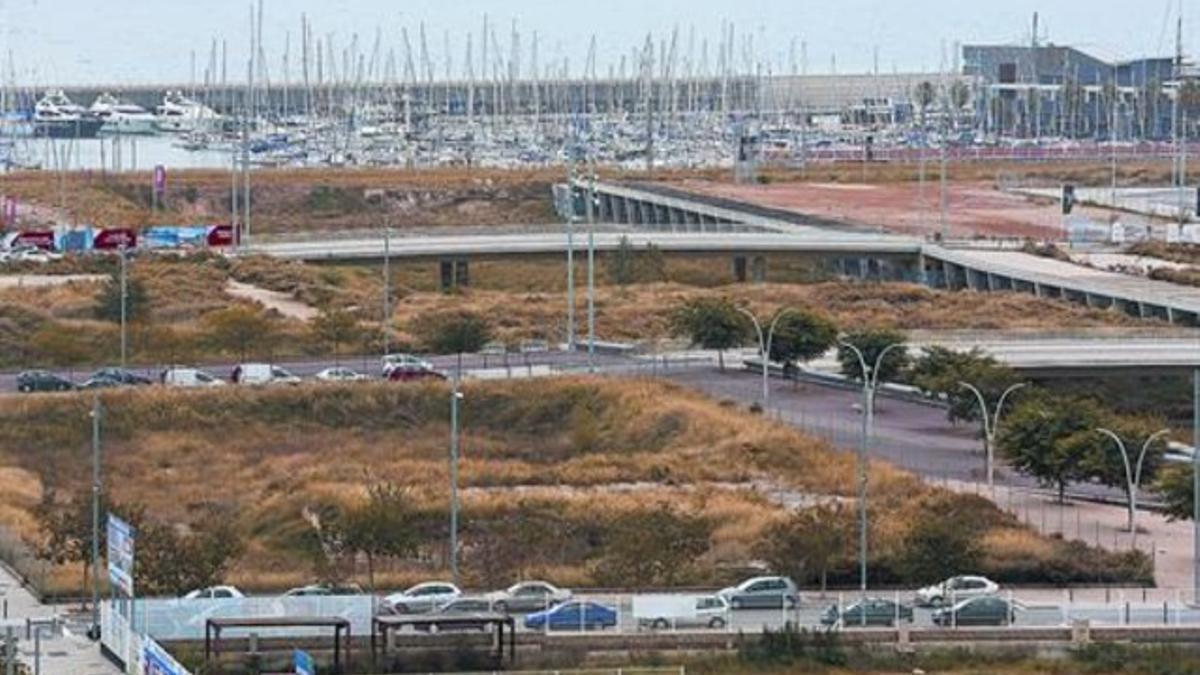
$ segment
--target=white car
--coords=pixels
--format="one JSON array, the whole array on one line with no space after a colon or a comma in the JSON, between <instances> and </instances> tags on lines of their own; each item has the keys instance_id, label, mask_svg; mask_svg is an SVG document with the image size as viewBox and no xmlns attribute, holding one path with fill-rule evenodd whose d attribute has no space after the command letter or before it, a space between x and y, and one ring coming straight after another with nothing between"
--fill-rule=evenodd
<instances>
[{"instance_id":1,"label":"white car","mask_svg":"<svg viewBox=\"0 0 1200 675\"><path fill-rule=\"evenodd\" d=\"M301 378L282 368L271 364L253 363L246 363L234 367L230 380L237 384L254 385L297 385L301 383Z\"/></svg>"},{"instance_id":2,"label":"white car","mask_svg":"<svg viewBox=\"0 0 1200 675\"><path fill-rule=\"evenodd\" d=\"M202 370L193 368L175 368L164 370L160 377L163 386L185 388L203 388L224 386L226 382Z\"/></svg>"},{"instance_id":3,"label":"white car","mask_svg":"<svg viewBox=\"0 0 1200 675\"><path fill-rule=\"evenodd\" d=\"M240 599L246 596L236 587L224 585L220 585L194 590L182 597L186 600L205 599Z\"/></svg>"},{"instance_id":4,"label":"white car","mask_svg":"<svg viewBox=\"0 0 1200 675\"><path fill-rule=\"evenodd\" d=\"M382 371L385 377L389 375L391 371L396 369L417 370L434 371L432 363L420 357L411 354L401 353L394 353L384 356L381 360Z\"/></svg>"},{"instance_id":5,"label":"white car","mask_svg":"<svg viewBox=\"0 0 1200 675\"><path fill-rule=\"evenodd\" d=\"M649 628L655 630L691 628L701 628L718 629L725 628L729 619L730 607L725 598L720 595L706 595L695 598L694 612L681 615L670 613L660 613L650 616L643 616L638 618L638 628Z\"/></svg>"},{"instance_id":6,"label":"white car","mask_svg":"<svg viewBox=\"0 0 1200 675\"><path fill-rule=\"evenodd\" d=\"M393 613L398 614L427 613L461 596L462 592L458 587L451 583L445 582L426 582L412 587L404 591L386 596L383 600L384 607Z\"/></svg>"},{"instance_id":7,"label":"white car","mask_svg":"<svg viewBox=\"0 0 1200 675\"><path fill-rule=\"evenodd\" d=\"M322 370L315 375L315 380L327 382L346 382L363 381L369 379L368 376L348 368L342 367L333 367Z\"/></svg>"},{"instance_id":8,"label":"white car","mask_svg":"<svg viewBox=\"0 0 1200 675\"><path fill-rule=\"evenodd\" d=\"M954 604L967 599L995 595L999 590L999 585L985 577L979 576L964 575L952 577L940 583L925 587L918 590L915 595L916 604L920 606L942 606L948 604Z\"/></svg>"},{"instance_id":9,"label":"white car","mask_svg":"<svg viewBox=\"0 0 1200 675\"><path fill-rule=\"evenodd\" d=\"M7 253L6 260L9 262L23 262L46 263L53 261L62 259L62 254L32 246L21 246L10 249Z\"/></svg>"},{"instance_id":10,"label":"white car","mask_svg":"<svg viewBox=\"0 0 1200 675\"><path fill-rule=\"evenodd\" d=\"M527 613L541 611L565 602L573 597L572 591L559 588L547 582L539 581L526 581L514 585L504 590L491 593L486 596L494 610L499 613Z\"/></svg>"}]
</instances>

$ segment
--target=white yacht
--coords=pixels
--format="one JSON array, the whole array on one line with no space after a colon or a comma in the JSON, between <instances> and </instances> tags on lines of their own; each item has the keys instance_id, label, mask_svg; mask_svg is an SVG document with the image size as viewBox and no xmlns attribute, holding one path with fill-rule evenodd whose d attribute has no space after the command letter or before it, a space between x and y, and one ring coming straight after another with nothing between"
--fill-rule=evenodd
<instances>
[{"instance_id":1,"label":"white yacht","mask_svg":"<svg viewBox=\"0 0 1200 675\"><path fill-rule=\"evenodd\" d=\"M135 104L122 102L108 92L99 95L90 107L90 112L98 118L104 121L104 125L101 129L101 133L132 134L153 134L157 131L156 117L144 108Z\"/></svg>"},{"instance_id":2,"label":"white yacht","mask_svg":"<svg viewBox=\"0 0 1200 675\"><path fill-rule=\"evenodd\" d=\"M62 90L48 92L35 105L33 118L35 135L40 137L61 138L94 138L103 123L87 110L71 101Z\"/></svg>"},{"instance_id":3,"label":"white yacht","mask_svg":"<svg viewBox=\"0 0 1200 675\"><path fill-rule=\"evenodd\" d=\"M188 98L181 91L168 91L164 96L162 104L156 110L157 127L163 131L182 133L202 132L216 129L221 124L221 117L216 111L198 102Z\"/></svg>"}]
</instances>

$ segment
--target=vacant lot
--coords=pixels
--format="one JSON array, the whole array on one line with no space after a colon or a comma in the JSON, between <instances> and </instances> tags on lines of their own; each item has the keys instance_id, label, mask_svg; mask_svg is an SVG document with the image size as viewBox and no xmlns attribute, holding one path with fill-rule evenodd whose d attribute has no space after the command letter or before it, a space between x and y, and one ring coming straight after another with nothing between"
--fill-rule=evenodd
<instances>
[{"instance_id":1,"label":"vacant lot","mask_svg":"<svg viewBox=\"0 0 1200 675\"><path fill-rule=\"evenodd\" d=\"M723 583L754 559L753 548L765 528L785 515L787 509L768 494L784 494L809 503L853 501L854 458L792 429L681 388L650 381L560 380L474 384L466 388L462 453L464 560L469 584L497 583L519 575L546 576L569 585L621 584L609 574L614 547L653 544L653 537L619 538L620 526L668 509L667 518L691 517L707 534L707 543L693 563L672 571L670 584ZM151 519L186 529L218 512L231 520L247 546L229 580L253 588L278 588L309 581L316 575L308 514L361 500L367 483L384 480L406 487L419 518L420 546L417 555L376 565L386 586L445 573L446 549L448 392L444 386L368 385L188 393L126 390L105 395L105 475L116 502L142 505ZM880 581L895 577L907 532L920 520L947 518L974 532L983 548L983 571L1013 581L1052 575L1057 579L1126 579L1146 575L1145 561L1041 538L982 499L943 492L886 465L871 468L874 570ZM0 524L32 542L39 537L33 511L46 488L60 495L78 494L88 482L89 396L33 396L7 403L0 413ZM832 572L833 579L853 577L853 556L846 555ZM76 566L49 576L59 586L79 581Z\"/></svg>"}]
</instances>

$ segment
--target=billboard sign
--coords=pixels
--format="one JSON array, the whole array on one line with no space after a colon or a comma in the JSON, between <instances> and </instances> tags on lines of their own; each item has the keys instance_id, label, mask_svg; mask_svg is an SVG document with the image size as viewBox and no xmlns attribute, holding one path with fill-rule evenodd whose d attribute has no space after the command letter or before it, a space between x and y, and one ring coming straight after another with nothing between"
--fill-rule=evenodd
<instances>
[{"instance_id":1,"label":"billboard sign","mask_svg":"<svg viewBox=\"0 0 1200 675\"><path fill-rule=\"evenodd\" d=\"M166 170L164 165L156 165L154 169L154 178L153 176L155 194L161 199L161 198L165 191L166 183Z\"/></svg>"},{"instance_id":2,"label":"billboard sign","mask_svg":"<svg viewBox=\"0 0 1200 675\"><path fill-rule=\"evenodd\" d=\"M96 250L107 250L132 249L137 247L138 236L137 231L130 228L110 228L97 231L94 237L93 246Z\"/></svg>"},{"instance_id":3,"label":"billboard sign","mask_svg":"<svg viewBox=\"0 0 1200 675\"><path fill-rule=\"evenodd\" d=\"M136 531L133 527L123 520L110 512L108 516L107 527L107 562L110 582L114 588L120 590L126 597L133 597L134 586L133 581Z\"/></svg>"},{"instance_id":4,"label":"billboard sign","mask_svg":"<svg viewBox=\"0 0 1200 675\"><path fill-rule=\"evenodd\" d=\"M50 230L32 230L19 232L10 245L14 247L21 246L33 246L45 250L56 250L55 233Z\"/></svg>"}]
</instances>

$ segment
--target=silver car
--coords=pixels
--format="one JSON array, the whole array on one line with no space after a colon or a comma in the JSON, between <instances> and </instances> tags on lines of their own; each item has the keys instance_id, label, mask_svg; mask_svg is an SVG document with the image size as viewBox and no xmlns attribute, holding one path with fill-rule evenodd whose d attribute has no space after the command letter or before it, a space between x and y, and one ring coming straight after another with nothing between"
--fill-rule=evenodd
<instances>
[{"instance_id":1,"label":"silver car","mask_svg":"<svg viewBox=\"0 0 1200 675\"><path fill-rule=\"evenodd\" d=\"M491 601L494 611L501 613L526 613L544 610L562 603L572 598L572 592L568 590L559 588L547 582L539 581L528 581L515 584L507 589L489 594L487 598Z\"/></svg>"},{"instance_id":2,"label":"silver car","mask_svg":"<svg viewBox=\"0 0 1200 675\"><path fill-rule=\"evenodd\" d=\"M770 576L751 578L736 586L724 589L717 594L727 601L732 610L749 609L767 609L794 608L798 603L798 587L789 577Z\"/></svg>"}]
</instances>

